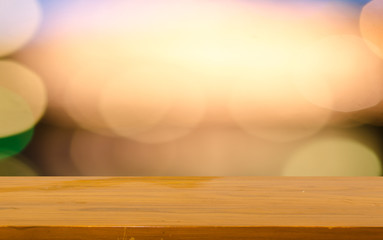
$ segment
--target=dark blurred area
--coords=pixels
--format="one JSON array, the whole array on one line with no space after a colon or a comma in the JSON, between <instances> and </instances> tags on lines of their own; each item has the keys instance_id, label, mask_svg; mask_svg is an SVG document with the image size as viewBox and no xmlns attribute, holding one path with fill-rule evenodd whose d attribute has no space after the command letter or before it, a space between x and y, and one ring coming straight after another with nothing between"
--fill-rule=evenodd
<instances>
[{"instance_id":1,"label":"dark blurred area","mask_svg":"<svg viewBox=\"0 0 383 240\"><path fill-rule=\"evenodd\" d=\"M93 0L0 0L0 175L32 176L37 175L165 175L178 176L193 175L316 176L378 176L382 175L383 104L383 1L256 0L113 0L109 1Z\"/></svg>"}]
</instances>

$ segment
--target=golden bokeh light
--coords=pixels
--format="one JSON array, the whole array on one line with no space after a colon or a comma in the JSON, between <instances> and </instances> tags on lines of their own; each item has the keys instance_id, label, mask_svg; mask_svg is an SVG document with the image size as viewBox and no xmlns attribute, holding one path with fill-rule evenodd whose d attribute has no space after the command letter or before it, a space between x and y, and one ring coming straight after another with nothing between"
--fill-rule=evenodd
<instances>
[{"instance_id":1,"label":"golden bokeh light","mask_svg":"<svg viewBox=\"0 0 383 240\"><path fill-rule=\"evenodd\" d=\"M10 1L6 0L0 0L0 56L4 56L12 53L20 48L26 44L32 37L36 31L40 23L41 19L41 12L39 4L37 0L14 0Z\"/></svg>"},{"instance_id":2,"label":"golden bokeh light","mask_svg":"<svg viewBox=\"0 0 383 240\"><path fill-rule=\"evenodd\" d=\"M295 5L287 4L277 4L265 1L253 2L242 1L238 2L184 1L177 2L165 0L159 1L143 1L137 1L105 3L89 1L75 2L66 5L66 11L56 14L39 40L33 61L37 58L45 65L37 68L43 69L51 95L50 103L53 110L65 109L68 113L80 126L96 132L108 132L108 127L100 115L113 119L109 114L107 105L114 106L110 97L104 97L102 115L98 108L101 96L110 95L117 98L112 89L122 86L109 86L105 91L105 83L115 85L119 82L124 85L122 77L139 83L140 73L136 73L135 68L143 69L147 75L153 74L144 78L156 78L144 81L167 81L170 71L175 85L188 90L188 83L182 79L195 75L193 82L206 92L210 108L223 108L233 87L245 79L259 76L252 68L258 64L277 62L284 62L284 69L292 67L293 58L302 46L321 37L338 32L352 32L347 19L353 10L346 5L323 3ZM94 14L83 17L90 5L94 10ZM182 121L186 128L196 123ZM202 110L190 114L198 118ZM185 90L176 90L181 94L190 94ZM153 118L150 126L159 120ZM127 131L121 135L133 135ZM275 67L266 71L274 72ZM184 82L186 86L180 86L180 82ZM195 108L188 108L193 112Z\"/></svg>"},{"instance_id":3,"label":"golden bokeh light","mask_svg":"<svg viewBox=\"0 0 383 240\"><path fill-rule=\"evenodd\" d=\"M33 127L42 116L45 110L47 99L44 85L38 75L27 68L15 62L7 60L0 61L0 92L1 90L0 98L1 112L0 119L1 117L0 137L3 137L19 133Z\"/></svg>"},{"instance_id":4,"label":"golden bokeh light","mask_svg":"<svg viewBox=\"0 0 383 240\"><path fill-rule=\"evenodd\" d=\"M247 132L262 138L280 142L295 140L309 136L317 132L325 126L331 114L329 110L317 107L309 102L298 93L292 83L292 78L291 69L294 63L292 60L291 48L288 50L275 43L267 43L258 44L257 48L253 48L253 59L250 60L254 65L250 67L244 76L236 84L232 86L232 95L229 104L229 109L234 120Z\"/></svg>"},{"instance_id":5,"label":"golden bokeh light","mask_svg":"<svg viewBox=\"0 0 383 240\"><path fill-rule=\"evenodd\" d=\"M383 1L379 0L373 0L364 6L360 16L360 20L359 24L361 33L364 38L371 43L368 44L372 51L373 51L379 56L383 59Z\"/></svg>"},{"instance_id":6,"label":"golden bokeh light","mask_svg":"<svg viewBox=\"0 0 383 240\"><path fill-rule=\"evenodd\" d=\"M94 132L104 134L110 135L112 131L109 128L100 111L100 100L102 92L105 88L108 82L117 80L115 78L121 77L114 72L108 64L108 62L96 62L88 61L88 65L85 66L71 77L68 80L66 84L65 93L63 97L64 106L66 111L78 125L85 129L88 129Z\"/></svg>"},{"instance_id":7,"label":"golden bokeh light","mask_svg":"<svg viewBox=\"0 0 383 240\"><path fill-rule=\"evenodd\" d=\"M49 5L44 23L37 38L15 56L42 76L49 95L48 111L41 127L53 126L39 142L42 150L40 161L53 173L80 173L86 175L273 175L280 174L281 164L292 149L305 141L315 139L326 129L331 127L348 129L362 123L363 113L381 102L383 95L383 65L373 46L380 38L368 36L363 29L363 23L371 30L381 18L367 5L363 11L360 26L357 6L340 1L256 1L154 0L104 1L82 0ZM7 104L19 104L13 124L29 121L25 126L33 126L43 113L46 104L44 88L20 82L21 75L14 81L0 86L3 98L8 97ZM339 155L348 151L341 143ZM288 169L295 169L294 160L287 165ZM360 27L364 38L359 37ZM7 105L9 111L15 107Z\"/></svg>"},{"instance_id":8,"label":"golden bokeh light","mask_svg":"<svg viewBox=\"0 0 383 240\"><path fill-rule=\"evenodd\" d=\"M317 139L310 143L304 145L295 152L293 153L283 170L283 175L286 176L379 176L382 172L381 162L374 150L353 139L342 137L326 137L328 138Z\"/></svg>"},{"instance_id":9,"label":"golden bokeh light","mask_svg":"<svg viewBox=\"0 0 383 240\"><path fill-rule=\"evenodd\" d=\"M129 137L137 141L151 143L156 143L169 141L177 139L186 135L195 129L205 116L206 104L206 97L203 90L193 82L194 79L190 74L173 82L173 94L172 103L166 114L151 128L146 131Z\"/></svg>"},{"instance_id":10,"label":"golden bokeh light","mask_svg":"<svg viewBox=\"0 0 383 240\"><path fill-rule=\"evenodd\" d=\"M84 63L81 67L66 84L65 107L69 115L82 127L98 133L109 134L112 130L115 134L133 138L139 141L150 142L168 141L183 135L190 131L204 116L205 106L205 98L204 89L196 83L197 76L167 62L163 63L156 59L155 54L149 59L146 55L142 61L129 55L130 51L125 52L118 49L109 48L110 52L88 55L88 53L97 52L98 48L107 42L100 41L94 46L88 44L86 48L80 42L73 46L76 53L82 52L77 59L83 59ZM102 62L94 61L94 59L102 60Z\"/></svg>"},{"instance_id":11,"label":"golden bokeh light","mask_svg":"<svg viewBox=\"0 0 383 240\"><path fill-rule=\"evenodd\" d=\"M355 111L371 107L379 103L382 98L382 86L383 72L382 63L370 50L362 39L354 35L334 35L322 39L314 43L309 47L305 48L300 58L294 71L296 75L295 82L302 95L307 98L310 102L322 107L337 111L346 112Z\"/></svg>"},{"instance_id":12,"label":"golden bokeh light","mask_svg":"<svg viewBox=\"0 0 383 240\"><path fill-rule=\"evenodd\" d=\"M175 91L171 82L168 78L165 78L145 69L133 69L128 73L122 73L122 76L111 77L112 79L103 91L100 103L100 109L101 113L111 129L117 134L127 137L145 132L156 125L165 115L170 109Z\"/></svg>"},{"instance_id":13,"label":"golden bokeh light","mask_svg":"<svg viewBox=\"0 0 383 240\"><path fill-rule=\"evenodd\" d=\"M1 127L0 130L0 136L5 137L19 133L29 128L35 124L34 120L35 120L28 104L25 100L18 95L11 91L0 86L0 111L1 109L0 122Z\"/></svg>"}]
</instances>

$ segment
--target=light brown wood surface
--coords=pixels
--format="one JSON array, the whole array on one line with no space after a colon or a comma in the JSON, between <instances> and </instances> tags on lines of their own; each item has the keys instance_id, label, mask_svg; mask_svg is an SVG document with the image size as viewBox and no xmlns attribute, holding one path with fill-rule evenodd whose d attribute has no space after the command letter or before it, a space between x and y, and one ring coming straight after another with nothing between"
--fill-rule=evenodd
<instances>
[{"instance_id":1,"label":"light brown wood surface","mask_svg":"<svg viewBox=\"0 0 383 240\"><path fill-rule=\"evenodd\" d=\"M2 177L0 181L0 239L99 239L134 240L219 239L383 239L383 178L375 177L343 178L337 177L147 177Z\"/></svg>"}]
</instances>

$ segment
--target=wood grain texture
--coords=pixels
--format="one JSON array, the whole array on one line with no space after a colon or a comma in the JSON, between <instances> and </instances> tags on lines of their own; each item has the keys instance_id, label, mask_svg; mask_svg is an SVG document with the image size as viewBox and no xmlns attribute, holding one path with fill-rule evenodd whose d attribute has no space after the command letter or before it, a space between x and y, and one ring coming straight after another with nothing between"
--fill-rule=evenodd
<instances>
[{"instance_id":1,"label":"wood grain texture","mask_svg":"<svg viewBox=\"0 0 383 240\"><path fill-rule=\"evenodd\" d=\"M375 177L345 178L335 177L156 177L2 177L0 181L0 239L104 239L125 240L232 239L383 239L383 178Z\"/></svg>"}]
</instances>

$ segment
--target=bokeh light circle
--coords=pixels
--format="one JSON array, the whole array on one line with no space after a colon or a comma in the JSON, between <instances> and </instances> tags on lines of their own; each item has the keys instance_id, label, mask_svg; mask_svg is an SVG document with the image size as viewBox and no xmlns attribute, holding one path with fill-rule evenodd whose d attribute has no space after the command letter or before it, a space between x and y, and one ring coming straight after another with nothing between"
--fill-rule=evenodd
<instances>
[{"instance_id":1,"label":"bokeh light circle","mask_svg":"<svg viewBox=\"0 0 383 240\"><path fill-rule=\"evenodd\" d=\"M83 128L94 132L108 135L112 134L100 111L100 98L106 85L111 78L117 76L111 70L108 63L87 61L89 63L68 80L63 99L65 109L68 114L77 124Z\"/></svg>"},{"instance_id":2,"label":"bokeh light circle","mask_svg":"<svg viewBox=\"0 0 383 240\"><path fill-rule=\"evenodd\" d=\"M251 85L242 85L241 88L237 88L233 95L229 106L231 114L236 123L246 132L261 138L278 142L283 142L296 140L304 138L314 134L321 130L326 124L331 116L331 112L325 109L317 107L298 95L289 82L276 82L268 78L263 78L262 82L254 83ZM285 80L281 75L280 79Z\"/></svg>"},{"instance_id":3,"label":"bokeh light circle","mask_svg":"<svg viewBox=\"0 0 383 240\"><path fill-rule=\"evenodd\" d=\"M146 131L136 135L132 135L131 138L139 142L152 143L158 143L170 141L177 139L186 135L196 128L197 126L202 120L205 115L206 103L206 98L203 90L193 82L194 78L186 72L177 72L176 76L172 84L173 91L171 105L165 115L151 128Z\"/></svg>"},{"instance_id":4,"label":"bokeh light circle","mask_svg":"<svg viewBox=\"0 0 383 240\"><path fill-rule=\"evenodd\" d=\"M303 49L302 54L297 61L297 64L294 70L295 74L295 82L297 87L303 96L316 105L336 111L347 112L355 111L371 107L379 103L382 98L382 93L383 65L379 58L374 54L370 50L362 38L352 35L332 35L318 41Z\"/></svg>"},{"instance_id":5,"label":"bokeh light circle","mask_svg":"<svg viewBox=\"0 0 383 240\"><path fill-rule=\"evenodd\" d=\"M45 88L39 76L25 67L15 62L9 61L0 61L0 92L1 90L0 99L1 97L0 104L1 108L0 121L1 125L0 132L0 137L4 137L22 132L33 127L42 116L45 110L47 102L47 98Z\"/></svg>"},{"instance_id":6,"label":"bokeh light circle","mask_svg":"<svg viewBox=\"0 0 383 240\"><path fill-rule=\"evenodd\" d=\"M27 102L22 98L18 95L7 89L0 87L0 109L1 113L0 118L0 126L1 124L0 132L0 136L4 137L16 134L30 127L34 124L34 120L33 115L31 111Z\"/></svg>"},{"instance_id":7,"label":"bokeh light circle","mask_svg":"<svg viewBox=\"0 0 383 240\"><path fill-rule=\"evenodd\" d=\"M337 137L325 138L317 140L303 146L295 152L294 152L285 166L283 172L283 176L379 176L382 171L381 161L380 160L374 151L361 143L352 139Z\"/></svg>"},{"instance_id":8,"label":"bokeh light circle","mask_svg":"<svg viewBox=\"0 0 383 240\"><path fill-rule=\"evenodd\" d=\"M0 56L4 56L9 54L17 50L26 44L32 37L36 31L40 23L41 19L41 10L39 4L37 0L0 0Z\"/></svg>"},{"instance_id":9,"label":"bokeh light circle","mask_svg":"<svg viewBox=\"0 0 383 240\"><path fill-rule=\"evenodd\" d=\"M251 134L272 141L283 142L295 140L307 137L319 131L327 123L331 113L329 110L317 107L302 97L296 89L293 83L293 75L290 70L293 66L292 60L293 53L276 43L263 42L255 42L252 47L252 58L249 57L250 64L246 71L246 76L243 74L232 88L232 93L228 105L231 115L234 120L242 129Z\"/></svg>"},{"instance_id":10,"label":"bokeh light circle","mask_svg":"<svg viewBox=\"0 0 383 240\"><path fill-rule=\"evenodd\" d=\"M155 74L147 69L143 68L133 69L129 71L119 73L120 75L115 77L111 75L111 80L107 85L103 91L100 102L100 109L101 113L108 125L116 134L127 137L141 133L155 126L167 112L171 106L174 93L171 83L168 78L160 78Z\"/></svg>"}]
</instances>

